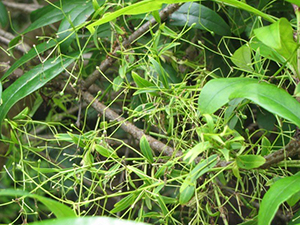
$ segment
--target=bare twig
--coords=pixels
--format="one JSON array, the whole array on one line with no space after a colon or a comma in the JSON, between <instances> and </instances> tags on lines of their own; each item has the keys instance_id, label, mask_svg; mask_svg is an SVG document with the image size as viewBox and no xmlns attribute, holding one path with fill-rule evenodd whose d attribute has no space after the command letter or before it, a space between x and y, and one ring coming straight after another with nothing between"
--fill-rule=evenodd
<instances>
[{"instance_id":1,"label":"bare twig","mask_svg":"<svg viewBox=\"0 0 300 225\"><path fill-rule=\"evenodd\" d=\"M98 101L99 100L95 100L93 95L92 95L88 92L85 91L81 93L83 98L86 102L91 103L92 101L92 106L100 113L110 120L113 121L120 122L120 127L126 132L127 132L132 135L135 139L140 140L143 135L146 135L146 137L152 149L159 152L165 154L163 155L173 156L171 155L179 156L183 154L179 151L176 154L174 151L174 149L166 145L160 141L150 136L145 134L144 131L138 128L133 124L130 122L126 121L126 119L122 117L106 106Z\"/></svg>"},{"instance_id":2,"label":"bare twig","mask_svg":"<svg viewBox=\"0 0 300 225\"><path fill-rule=\"evenodd\" d=\"M292 140L283 148L264 157L266 160L266 161L263 165L258 168L260 169L264 169L268 168L272 165L282 161L285 159L289 157L292 157L298 154L300 154L300 141L297 137L296 139ZM225 167L232 163L232 161L227 161L229 162L223 161L219 161L216 165L216 167Z\"/></svg>"},{"instance_id":3,"label":"bare twig","mask_svg":"<svg viewBox=\"0 0 300 225\"><path fill-rule=\"evenodd\" d=\"M1 29L0 30L0 43L2 43L6 45L9 45L10 41L16 37L10 33L5 31ZM21 52L25 54L26 53L32 48L27 44L23 42L23 43L15 47L15 49L16 49Z\"/></svg>"},{"instance_id":4,"label":"bare twig","mask_svg":"<svg viewBox=\"0 0 300 225\"><path fill-rule=\"evenodd\" d=\"M125 48L136 41L137 39L145 33L149 31L150 26L156 23L157 23L153 17L151 20L147 22L143 25L137 30L133 33L125 40L123 41L122 46L123 47ZM116 59L111 56L115 56L117 51L121 50L121 46L119 46L117 47L116 47L114 52L101 63L99 67L99 70L103 72L107 70L112 64ZM179 9L180 5L178 4L171 4L159 12L161 20L165 20L168 16L174 12ZM85 84L82 86L86 89L92 85L96 80L100 78L101 74L97 69L93 74L92 74L85 80Z\"/></svg>"},{"instance_id":5,"label":"bare twig","mask_svg":"<svg viewBox=\"0 0 300 225\"><path fill-rule=\"evenodd\" d=\"M35 4L16 3L7 1L2 1L3 4L8 8L13 9L11 10L16 10L27 13L31 13L31 12L36 10L42 7L42 6Z\"/></svg>"}]
</instances>

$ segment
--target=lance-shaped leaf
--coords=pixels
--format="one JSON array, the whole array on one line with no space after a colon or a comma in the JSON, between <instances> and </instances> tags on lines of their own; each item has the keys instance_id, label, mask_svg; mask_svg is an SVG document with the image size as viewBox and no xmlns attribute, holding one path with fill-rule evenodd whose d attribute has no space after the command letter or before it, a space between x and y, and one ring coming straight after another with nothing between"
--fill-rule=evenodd
<instances>
[{"instance_id":1,"label":"lance-shaped leaf","mask_svg":"<svg viewBox=\"0 0 300 225\"><path fill-rule=\"evenodd\" d=\"M258 217L258 225L267 225L271 224L271 222L280 205L281 204L285 201L289 199L292 195L300 191L300 172L299 172L293 176L284 178L277 181L276 181L266 193L263 198L261 203L260 206Z\"/></svg>"},{"instance_id":2,"label":"lance-shaped leaf","mask_svg":"<svg viewBox=\"0 0 300 225\"><path fill-rule=\"evenodd\" d=\"M152 163L154 162L152 150L148 141L145 135L144 134L140 140L140 149L142 153L149 162Z\"/></svg>"},{"instance_id":3,"label":"lance-shaped leaf","mask_svg":"<svg viewBox=\"0 0 300 225\"><path fill-rule=\"evenodd\" d=\"M274 114L276 114L283 118L289 120L294 123L298 126L300 126L300 103L296 100L284 90L274 85L264 82L260 82L256 79L244 78L221 78L209 81L204 87L201 92L198 101L198 109L200 113L205 114L211 114L227 103L231 100L237 98L245 98L250 100L264 108Z\"/></svg>"},{"instance_id":4,"label":"lance-shaped leaf","mask_svg":"<svg viewBox=\"0 0 300 225\"><path fill-rule=\"evenodd\" d=\"M73 56L65 57L54 59L50 59L46 62L35 67L29 71L24 74L19 78L11 85L3 91L2 96L2 104L0 107L0 124L12 106L21 99L27 96L40 88L63 71L63 70L75 60L74 53Z\"/></svg>"},{"instance_id":5,"label":"lance-shaped leaf","mask_svg":"<svg viewBox=\"0 0 300 225\"><path fill-rule=\"evenodd\" d=\"M161 9L163 4L169 4L189 2L192 0L144 0L128 6L111 13L105 13L98 21L94 22L87 26L87 29L93 34L95 31L95 27L111 21L120 16L125 15L137 15L159 10ZM275 21L270 15L266 14L255 8L241 1L231 0L213 0L216 2L224 3L224 4L245 10L260 16L265 19L273 23Z\"/></svg>"},{"instance_id":6,"label":"lance-shaped leaf","mask_svg":"<svg viewBox=\"0 0 300 225\"><path fill-rule=\"evenodd\" d=\"M41 202L58 218L65 218L76 217L76 215L73 210L70 209L70 208L63 204L52 199L51 199L41 196L34 194L29 193L21 190L10 189L0 190L0 196L22 197L28 197L33 198L40 201Z\"/></svg>"},{"instance_id":7,"label":"lance-shaped leaf","mask_svg":"<svg viewBox=\"0 0 300 225\"><path fill-rule=\"evenodd\" d=\"M15 71L15 70L23 65L35 57L39 54L40 54L55 46L57 44L54 40L50 40L50 41L42 43L36 46L35 46L31 49L14 63L5 73L1 78L0 80L2 81Z\"/></svg>"}]
</instances>

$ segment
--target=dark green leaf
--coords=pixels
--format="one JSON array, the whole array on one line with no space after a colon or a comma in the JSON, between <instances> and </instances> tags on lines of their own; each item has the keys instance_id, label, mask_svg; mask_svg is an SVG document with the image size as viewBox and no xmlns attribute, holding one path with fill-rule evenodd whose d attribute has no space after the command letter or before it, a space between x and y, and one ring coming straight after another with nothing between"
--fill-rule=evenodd
<instances>
[{"instance_id":1,"label":"dark green leaf","mask_svg":"<svg viewBox=\"0 0 300 225\"><path fill-rule=\"evenodd\" d=\"M114 208L109 212L114 213L119 212L126 209L132 205L136 199L137 195L138 194L133 193L131 194L130 194L122 199L114 205Z\"/></svg>"},{"instance_id":2,"label":"dark green leaf","mask_svg":"<svg viewBox=\"0 0 300 225\"><path fill-rule=\"evenodd\" d=\"M216 79L210 81L205 85L200 94L198 102L198 109L200 113L205 114L211 114L227 103L232 99L239 98L245 98L251 100L262 107L269 111L293 122L298 126L300 126L300 103L291 96L285 91L279 88L274 85L263 82L259 83L259 81L255 79L245 78L222 78Z\"/></svg>"},{"instance_id":3,"label":"dark green leaf","mask_svg":"<svg viewBox=\"0 0 300 225\"><path fill-rule=\"evenodd\" d=\"M195 28L208 31L220 35L231 35L230 28L226 22L213 10L201 4L195 3L186 3L181 6L179 10L175 12L170 16L170 21L171 19L170 25L177 26L186 26L184 25L192 26L192 24L195 24L194 27Z\"/></svg>"},{"instance_id":4,"label":"dark green leaf","mask_svg":"<svg viewBox=\"0 0 300 225\"><path fill-rule=\"evenodd\" d=\"M136 72L132 71L132 77L135 82L139 88L150 87L155 86L154 84L139 76Z\"/></svg>"},{"instance_id":5,"label":"dark green leaf","mask_svg":"<svg viewBox=\"0 0 300 225\"><path fill-rule=\"evenodd\" d=\"M258 225L267 225L271 224L271 222L279 207L283 202L287 200L294 194L300 191L300 172L298 172L298 173L290 177L288 177L281 179L274 183L264 196L260 205L260 207L258 217Z\"/></svg>"},{"instance_id":6,"label":"dark green leaf","mask_svg":"<svg viewBox=\"0 0 300 225\"><path fill-rule=\"evenodd\" d=\"M84 23L88 18L94 11L93 7L91 2L89 2L85 4L76 5L67 15L66 13L66 17L62 20L57 33L59 37L58 40L59 42L63 41L60 46L63 53L67 51L70 45L75 38L75 34L71 34L76 31L76 27Z\"/></svg>"},{"instance_id":7,"label":"dark green leaf","mask_svg":"<svg viewBox=\"0 0 300 225\"><path fill-rule=\"evenodd\" d=\"M252 169L257 168L265 163L265 158L259 155L241 155L236 157L236 162L238 167L244 169Z\"/></svg>"},{"instance_id":8,"label":"dark green leaf","mask_svg":"<svg viewBox=\"0 0 300 225\"><path fill-rule=\"evenodd\" d=\"M53 40L48 41L50 42L45 42L38 45L29 50L29 51L15 62L5 73L1 78L1 82L2 81L15 71L16 69L20 67L27 62L37 56L37 55L42 53L56 45L56 42Z\"/></svg>"},{"instance_id":9,"label":"dark green leaf","mask_svg":"<svg viewBox=\"0 0 300 225\"><path fill-rule=\"evenodd\" d=\"M52 24L61 20L65 18L63 16L75 8L73 7L79 6L79 5L83 7L87 4L85 0L77 0L73 1L63 0L64 1L59 1L54 4L58 7L55 7L51 5L46 6L33 12L31 16L32 23L30 25L23 33L24 34L30 31Z\"/></svg>"},{"instance_id":10,"label":"dark green leaf","mask_svg":"<svg viewBox=\"0 0 300 225\"><path fill-rule=\"evenodd\" d=\"M6 196L17 197L17 196L34 198L38 200L44 204L57 218L76 217L76 215L72 209L54 200L41 196L35 194L31 194L27 192L20 190L10 189L0 190L0 196Z\"/></svg>"},{"instance_id":11,"label":"dark green leaf","mask_svg":"<svg viewBox=\"0 0 300 225\"><path fill-rule=\"evenodd\" d=\"M0 107L0 123L2 122L10 108L17 102L21 99L27 96L40 88L63 71L66 67L72 63L75 59L74 54L73 56L54 59L48 59L48 61L35 67L29 71L19 78L2 93L2 97L3 103Z\"/></svg>"},{"instance_id":12,"label":"dark green leaf","mask_svg":"<svg viewBox=\"0 0 300 225\"><path fill-rule=\"evenodd\" d=\"M1 0L0 2L0 23L2 27L6 27L8 23L9 20L7 11L5 6L2 2Z\"/></svg>"}]
</instances>

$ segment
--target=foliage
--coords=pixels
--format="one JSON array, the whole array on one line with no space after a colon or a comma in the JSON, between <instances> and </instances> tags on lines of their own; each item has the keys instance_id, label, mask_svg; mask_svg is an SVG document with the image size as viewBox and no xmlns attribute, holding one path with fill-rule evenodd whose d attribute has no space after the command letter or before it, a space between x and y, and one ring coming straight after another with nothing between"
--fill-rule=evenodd
<instances>
[{"instance_id":1,"label":"foliage","mask_svg":"<svg viewBox=\"0 0 300 225\"><path fill-rule=\"evenodd\" d=\"M16 35L8 43L1 41L1 75L0 96L1 150L0 165L4 164L0 181L0 223L59 224L105 223L144 224L271 224L273 219L284 223L296 224L299 219L300 208L299 163L300 143L298 135L300 104L294 97L299 96L300 58L299 44L300 16L298 1L239 0L213 1L158 0L129 1L78 0L59 0L55 2L41 1L39 9L33 11L34 3L28 5L30 23L20 20L17 13L7 13L13 6L0 2L0 32ZM28 43L34 47L30 49L23 48Z\"/></svg>"}]
</instances>

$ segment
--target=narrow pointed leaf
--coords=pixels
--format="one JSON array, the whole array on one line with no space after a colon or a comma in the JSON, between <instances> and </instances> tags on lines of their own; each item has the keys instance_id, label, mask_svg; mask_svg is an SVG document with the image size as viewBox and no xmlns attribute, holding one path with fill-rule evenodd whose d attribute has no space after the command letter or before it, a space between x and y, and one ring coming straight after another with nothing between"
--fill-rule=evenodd
<instances>
[{"instance_id":1,"label":"narrow pointed leaf","mask_svg":"<svg viewBox=\"0 0 300 225\"><path fill-rule=\"evenodd\" d=\"M17 102L21 99L27 96L40 88L63 71L63 70L75 60L75 57L66 57L55 59L49 59L46 63L38 65L29 71L19 78L2 93L2 99L3 103L0 107L0 123L2 122L10 108Z\"/></svg>"},{"instance_id":2,"label":"narrow pointed leaf","mask_svg":"<svg viewBox=\"0 0 300 225\"><path fill-rule=\"evenodd\" d=\"M179 10L175 12L170 16L170 21L171 19L170 25L177 26L191 26L194 24L193 28L209 31L219 35L229 35L231 34L229 26L217 12L201 4L193 2L194 3L186 3L181 6Z\"/></svg>"},{"instance_id":3,"label":"narrow pointed leaf","mask_svg":"<svg viewBox=\"0 0 300 225\"><path fill-rule=\"evenodd\" d=\"M60 41L64 40L61 44L61 48L62 52L66 52L69 46L75 38L75 34L72 34L72 32L75 32L74 28L84 23L88 18L94 11L93 7L91 2L87 2L89 3L76 5L66 16L61 22L61 23L58 30L58 37L59 35L58 41Z\"/></svg>"},{"instance_id":4,"label":"narrow pointed leaf","mask_svg":"<svg viewBox=\"0 0 300 225\"><path fill-rule=\"evenodd\" d=\"M48 41L50 42L45 42L40 44L36 46L31 49L14 63L5 73L1 78L0 80L2 81L15 71L15 70L23 65L35 57L39 54L40 54L55 46L57 43L53 40Z\"/></svg>"},{"instance_id":5,"label":"narrow pointed leaf","mask_svg":"<svg viewBox=\"0 0 300 225\"><path fill-rule=\"evenodd\" d=\"M7 10L4 4L0 1L0 23L2 27L6 27L8 23L9 18L8 15Z\"/></svg>"},{"instance_id":6,"label":"narrow pointed leaf","mask_svg":"<svg viewBox=\"0 0 300 225\"><path fill-rule=\"evenodd\" d=\"M154 162L152 150L148 141L145 135L144 134L140 140L140 149L142 153L149 162L152 163Z\"/></svg>"},{"instance_id":7,"label":"narrow pointed leaf","mask_svg":"<svg viewBox=\"0 0 300 225\"><path fill-rule=\"evenodd\" d=\"M293 176L284 178L277 181L276 181L266 193L263 198L261 203L260 206L258 217L258 225L267 225L271 224L271 222L277 211L279 207L284 201L288 200L291 196L300 191L300 172L299 172Z\"/></svg>"},{"instance_id":8,"label":"narrow pointed leaf","mask_svg":"<svg viewBox=\"0 0 300 225\"><path fill-rule=\"evenodd\" d=\"M209 81L204 87L201 92L198 101L198 109L200 113L205 114L211 114L227 103L231 100L237 98L245 98L250 100L264 108L272 113L276 114L294 123L298 126L300 126L300 103L296 100L284 90L279 88L274 85L259 81L255 79L245 78L221 78Z\"/></svg>"},{"instance_id":9,"label":"narrow pointed leaf","mask_svg":"<svg viewBox=\"0 0 300 225\"><path fill-rule=\"evenodd\" d=\"M43 203L57 218L76 217L76 215L73 210L70 209L70 208L63 204L52 199L51 199L41 196L35 194L31 194L27 192L20 190L10 189L0 190L0 196L24 197L28 197L36 199Z\"/></svg>"}]
</instances>

